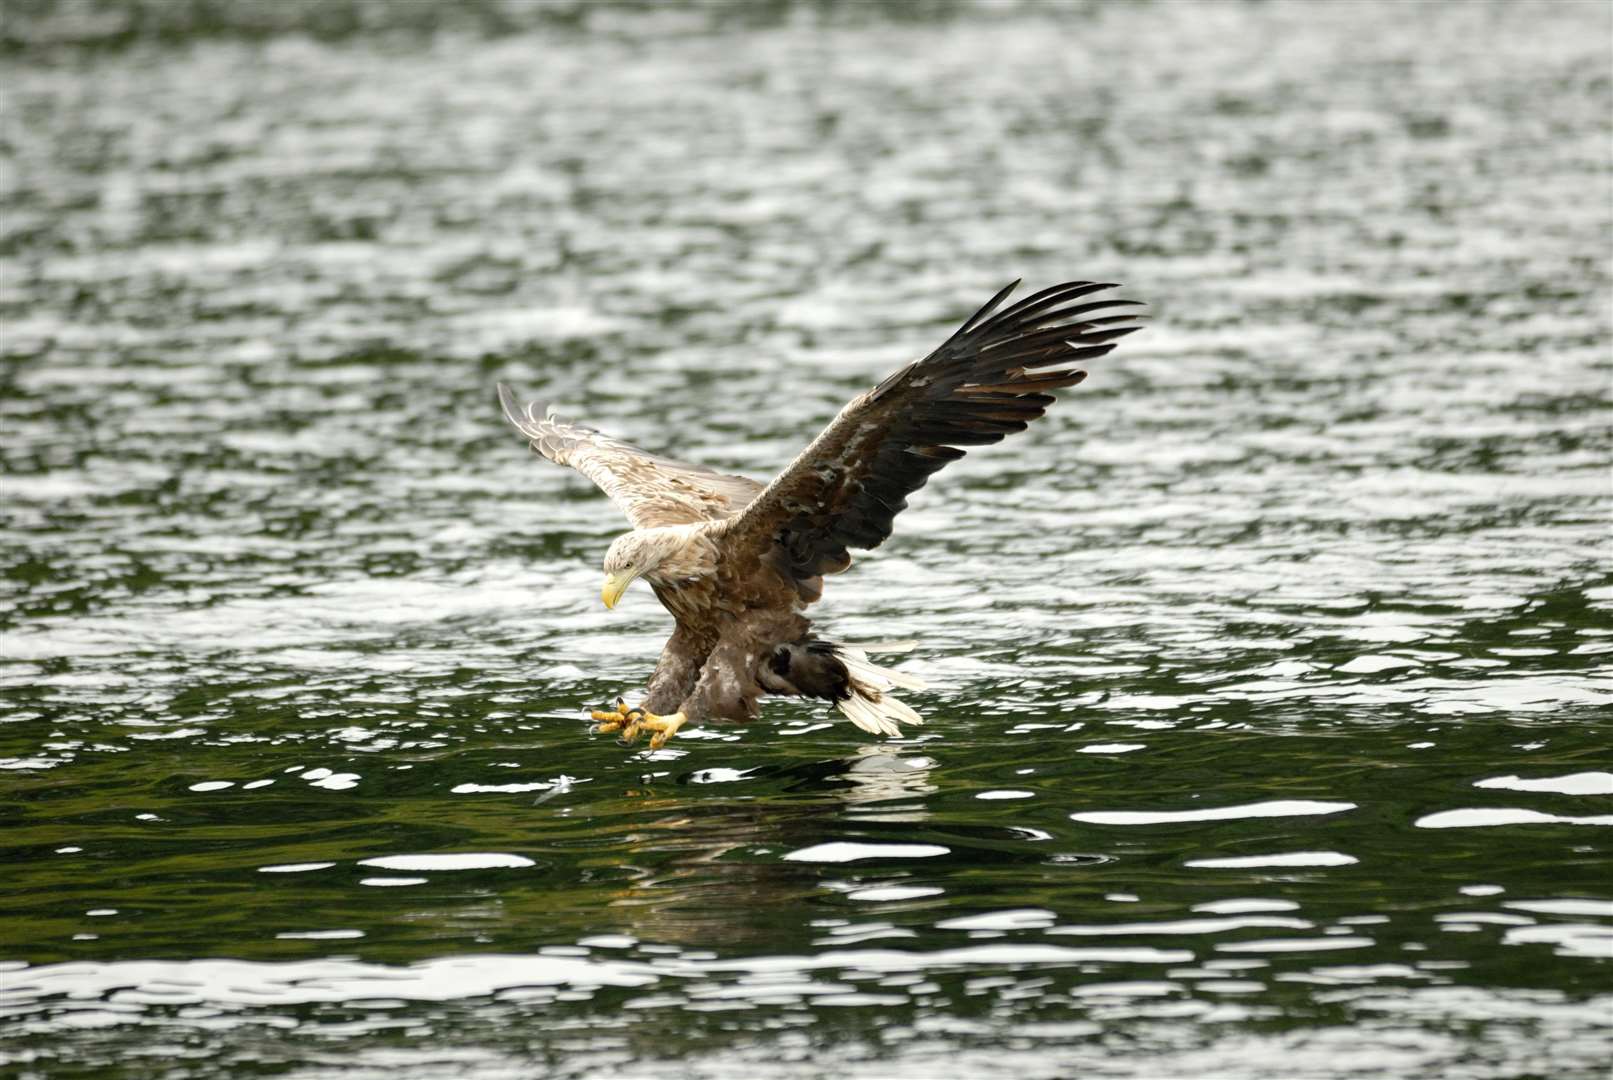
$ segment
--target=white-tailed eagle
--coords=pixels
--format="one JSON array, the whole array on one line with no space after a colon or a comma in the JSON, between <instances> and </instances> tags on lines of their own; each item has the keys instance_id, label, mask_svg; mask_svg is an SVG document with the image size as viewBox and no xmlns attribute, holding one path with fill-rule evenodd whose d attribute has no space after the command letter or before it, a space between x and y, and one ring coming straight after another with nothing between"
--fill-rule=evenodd
<instances>
[{"instance_id":1,"label":"white-tailed eagle","mask_svg":"<svg viewBox=\"0 0 1613 1080\"><path fill-rule=\"evenodd\" d=\"M1018 282L1003 289L928 356L905 366L853 401L769 484L654 455L585 426L561 420L532 404L522 407L507 385L498 388L505 415L547 459L582 471L624 511L634 529L614 540L605 557L604 604L613 608L633 579L644 578L677 623L638 706L593 713L602 731L619 732L630 742L647 729L657 749L686 722L755 719L762 695L796 695L830 700L857 726L872 733L895 735L921 717L889 691L923 688L913 677L871 664L864 650L816 637L804 610L821 596L824 576L847 570L853 549L873 549L887 539L907 497L969 446L986 445L1023 430L1054 402L1053 391L1077 385L1086 375L1072 365L1109 353L1117 339L1138 329L1129 300L1092 296L1116 285L1069 281L1002 308Z\"/></svg>"}]
</instances>

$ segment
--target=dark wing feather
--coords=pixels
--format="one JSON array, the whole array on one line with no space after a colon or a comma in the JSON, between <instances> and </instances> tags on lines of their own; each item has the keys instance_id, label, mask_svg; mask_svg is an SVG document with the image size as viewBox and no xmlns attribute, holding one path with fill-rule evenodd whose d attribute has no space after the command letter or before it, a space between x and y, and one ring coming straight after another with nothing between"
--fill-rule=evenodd
<instances>
[{"instance_id":1,"label":"dark wing feather","mask_svg":"<svg viewBox=\"0 0 1613 1080\"><path fill-rule=\"evenodd\" d=\"M930 355L901 369L852 402L725 530L728 549L735 554L782 556L790 574L800 580L845 569L850 563L849 549L872 549L887 539L908 495L925 484L929 476L966 453L960 447L991 444L1023 429L1053 402L1052 391L1078 384L1086 374L1071 365L1109 353L1117 339L1140 328L1131 313L1114 314L1115 309L1138 303L1112 298L1074 302L1116 285L1074 281L1046 289L999 311L1018 281L999 292Z\"/></svg>"},{"instance_id":2,"label":"dark wing feather","mask_svg":"<svg viewBox=\"0 0 1613 1080\"><path fill-rule=\"evenodd\" d=\"M531 442L532 447L550 460L579 470L605 492L637 528L718 520L738 513L764 486L746 477L719 473L702 466L657 456L586 426L565 421L531 403L522 407L508 386L499 383L498 392L506 416Z\"/></svg>"}]
</instances>

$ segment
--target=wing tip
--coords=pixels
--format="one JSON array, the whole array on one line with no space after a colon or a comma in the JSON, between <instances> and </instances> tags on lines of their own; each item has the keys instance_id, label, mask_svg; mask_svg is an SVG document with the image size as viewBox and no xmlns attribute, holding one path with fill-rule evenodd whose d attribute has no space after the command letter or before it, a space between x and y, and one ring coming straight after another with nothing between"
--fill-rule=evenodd
<instances>
[{"instance_id":1,"label":"wing tip","mask_svg":"<svg viewBox=\"0 0 1613 1080\"><path fill-rule=\"evenodd\" d=\"M501 407L506 419L525 435L530 438L536 438L538 433L533 429L539 415L536 402L530 402L523 406L512 388L507 383L497 382L496 386ZM545 419L552 420L554 416L552 406L543 413Z\"/></svg>"},{"instance_id":2,"label":"wing tip","mask_svg":"<svg viewBox=\"0 0 1613 1080\"><path fill-rule=\"evenodd\" d=\"M1023 282L1023 277L1015 279L1001 289L954 332L953 339L971 332L992 316L1005 300L1015 292Z\"/></svg>"}]
</instances>

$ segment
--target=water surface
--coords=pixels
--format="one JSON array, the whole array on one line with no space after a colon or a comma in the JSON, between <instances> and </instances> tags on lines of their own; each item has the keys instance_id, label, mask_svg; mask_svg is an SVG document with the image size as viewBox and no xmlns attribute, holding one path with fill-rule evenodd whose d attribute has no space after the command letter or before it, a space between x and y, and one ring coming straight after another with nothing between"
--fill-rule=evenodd
<instances>
[{"instance_id":1,"label":"water surface","mask_svg":"<svg viewBox=\"0 0 1613 1080\"><path fill-rule=\"evenodd\" d=\"M459 23L428 35L417 19L281 33L273 4L242 24L84 28L65 6L9 21L0 125L0 303L3 391L0 1062L17 1077L159 1077L1600 1076L1613 1049L1613 813L1608 341L1613 19L1605 5L1191 5L929 9L923 19L829 18L788 6L742 22L670 12ZM914 499L891 542L832 584L820 614L845 639L912 638L925 728L877 742L813 705L770 703L764 723L687 732L657 753L588 734L584 712L645 678L670 622L642 588L611 613L598 606L599 561L623 520L582 478L535 459L498 415L491 387L502 378L636 442L765 479L855 393L934 344L1006 279L1037 287L1077 276L1124 282L1153 318L1027 435L970 455Z\"/></svg>"}]
</instances>

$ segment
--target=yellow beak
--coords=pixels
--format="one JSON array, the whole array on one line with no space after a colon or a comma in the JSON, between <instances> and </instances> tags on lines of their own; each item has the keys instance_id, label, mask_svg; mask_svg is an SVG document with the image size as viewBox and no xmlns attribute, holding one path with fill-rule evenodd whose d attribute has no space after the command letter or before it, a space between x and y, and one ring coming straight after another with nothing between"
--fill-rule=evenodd
<instances>
[{"instance_id":1,"label":"yellow beak","mask_svg":"<svg viewBox=\"0 0 1613 1080\"><path fill-rule=\"evenodd\" d=\"M607 609L613 609L635 576L628 572L607 574L602 593L603 602Z\"/></svg>"}]
</instances>

